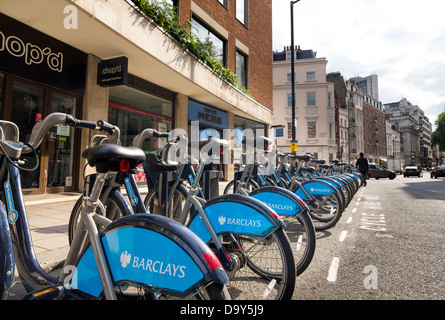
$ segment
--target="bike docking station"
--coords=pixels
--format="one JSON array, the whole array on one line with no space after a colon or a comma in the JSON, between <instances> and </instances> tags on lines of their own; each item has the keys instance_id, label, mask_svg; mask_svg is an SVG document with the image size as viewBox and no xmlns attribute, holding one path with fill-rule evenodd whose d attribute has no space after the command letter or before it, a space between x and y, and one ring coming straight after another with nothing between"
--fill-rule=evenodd
<instances>
[{"instance_id":1,"label":"bike docking station","mask_svg":"<svg viewBox=\"0 0 445 320\"><path fill-rule=\"evenodd\" d=\"M144 170L144 172L149 172L151 177L146 178L149 189L153 187L158 188L158 196L155 200L153 206L153 213L165 216L167 216L168 210L168 203L169 185L176 180L177 176L178 162L174 161L168 159L169 151L174 151L175 143L168 142L164 147L162 153L152 152L146 154L146 162L143 163L143 166L149 166L149 170Z\"/></svg>"},{"instance_id":2,"label":"bike docking station","mask_svg":"<svg viewBox=\"0 0 445 320\"><path fill-rule=\"evenodd\" d=\"M223 172L218 169L220 163L216 163L217 161L220 162L222 156L223 158L224 151L228 146L228 142L224 140L216 139L210 135L207 140L200 141L200 149L204 150L209 148L208 155L211 156L214 148L213 144L217 143L220 147L215 149L219 150L219 156L215 155L214 156L211 162L205 165L202 175L200 179L200 185L202 188L202 192L205 200L209 200L215 197L219 196L219 180L223 178Z\"/></svg>"}]
</instances>

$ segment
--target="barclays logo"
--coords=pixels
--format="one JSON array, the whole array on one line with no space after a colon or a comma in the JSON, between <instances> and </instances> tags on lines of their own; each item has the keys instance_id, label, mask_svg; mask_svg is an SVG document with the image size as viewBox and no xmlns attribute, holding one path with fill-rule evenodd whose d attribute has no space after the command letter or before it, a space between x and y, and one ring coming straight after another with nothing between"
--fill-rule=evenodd
<instances>
[{"instance_id":1,"label":"barclays logo","mask_svg":"<svg viewBox=\"0 0 445 320\"><path fill-rule=\"evenodd\" d=\"M124 269L129 266L136 269L158 274L163 275L180 278L184 278L186 275L186 266L180 265L176 265L172 263L167 263L163 261L142 258L135 256L132 257L132 255L126 251L121 253L120 260L121 265Z\"/></svg>"},{"instance_id":2,"label":"barclays logo","mask_svg":"<svg viewBox=\"0 0 445 320\"><path fill-rule=\"evenodd\" d=\"M131 260L131 254L130 254L126 251L121 253L120 260L122 267L125 268L127 267Z\"/></svg>"},{"instance_id":3,"label":"barclays logo","mask_svg":"<svg viewBox=\"0 0 445 320\"><path fill-rule=\"evenodd\" d=\"M261 227L261 220L254 220L235 218L227 218L223 216L219 216L218 221L221 225L227 224L228 225L232 225L248 227L257 227L257 228Z\"/></svg>"},{"instance_id":4,"label":"barclays logo","mask_svg":"<svg viewBox=\"0 0 445 320\"><path fill-rule=\"evenodd\" d=\"M331 190L326 188L326 189L310 188L310 191L313 192L325 193L330 193L331 191Z\"/></svg>"}]
</instances>

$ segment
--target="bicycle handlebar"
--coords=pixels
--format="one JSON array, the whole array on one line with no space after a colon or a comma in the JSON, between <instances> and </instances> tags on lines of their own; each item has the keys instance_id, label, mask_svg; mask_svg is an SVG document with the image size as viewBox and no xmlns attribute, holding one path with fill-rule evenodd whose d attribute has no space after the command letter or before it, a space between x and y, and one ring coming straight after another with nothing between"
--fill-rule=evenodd
<instances>
[{"instance_id":1,"label":"bicycle handlebar","mask_svg":"<svg viewBox=\"0 0 445 320\"><path fill-rule=\"evenodd\" d=\"M132 146L135 147L141 148L144 141L152 137L159 138L168 138L170 137L170 133L164 132L161 133L154 129L144 129L141 133L136 136L133 140ZM181 139L185 139L184 135L179 135L178 138Z\"/></svg>"},{"instance_id":2,"label":"bicycle handlebar","mask_svg":"<svg viewBox=\"0 0 445 320\"><path fill-rule=\"evenodd\" d=\"M108 133L113 139L108 139L113 141L111 142L117 144L119 140L120 135L120 131L118 127L109 124L104 121L100 120L96 123L96 122L77 119L71 115L63 113L52 113L39 122L34 126L32 130L30 139L28 144L32 147L24 146L22 153L28 153L32 151L32 148L36 149L41 143L48 130L52 127L58 125L68 125L72 127L83 128L104 131Z\"/></svg>"}]
</instances>

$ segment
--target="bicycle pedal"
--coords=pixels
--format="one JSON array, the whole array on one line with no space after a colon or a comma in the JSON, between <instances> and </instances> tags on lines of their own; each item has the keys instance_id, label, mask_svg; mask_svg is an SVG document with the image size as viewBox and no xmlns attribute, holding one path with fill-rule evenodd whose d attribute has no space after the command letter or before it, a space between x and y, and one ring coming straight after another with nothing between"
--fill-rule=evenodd
<instances>
[{"instance_id":1,"label":"bicycle pedal","mask_svg":"<svg viewBox=\"0 0 445 320\"><path fill-rule=\"evenodd\" d=\"M52 286L50 286L42 289L31 292L27 294L24 298L24 300L51 300L57 298L61 293L60 288Z\"/></svg>"}]
</instances>

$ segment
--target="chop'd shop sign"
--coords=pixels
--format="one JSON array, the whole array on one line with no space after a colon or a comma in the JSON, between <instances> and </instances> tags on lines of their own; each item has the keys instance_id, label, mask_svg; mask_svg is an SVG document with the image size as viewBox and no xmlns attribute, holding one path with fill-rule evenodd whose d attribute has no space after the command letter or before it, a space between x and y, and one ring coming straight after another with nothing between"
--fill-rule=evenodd
<instances>
[{"instance_id":1,"label":"chop'd shop sign","mask_svg":"<svg viewBox=\"0 0 445 320\"><path fill-rule=\"evenodd\" d=\"M81 51L74 48L24 24L5 15L0 12L0 70L8 72L34 80L42 82L76 92L83 92L85 85L85 79L87 55Z\"/></svg>"}]
</instances>

